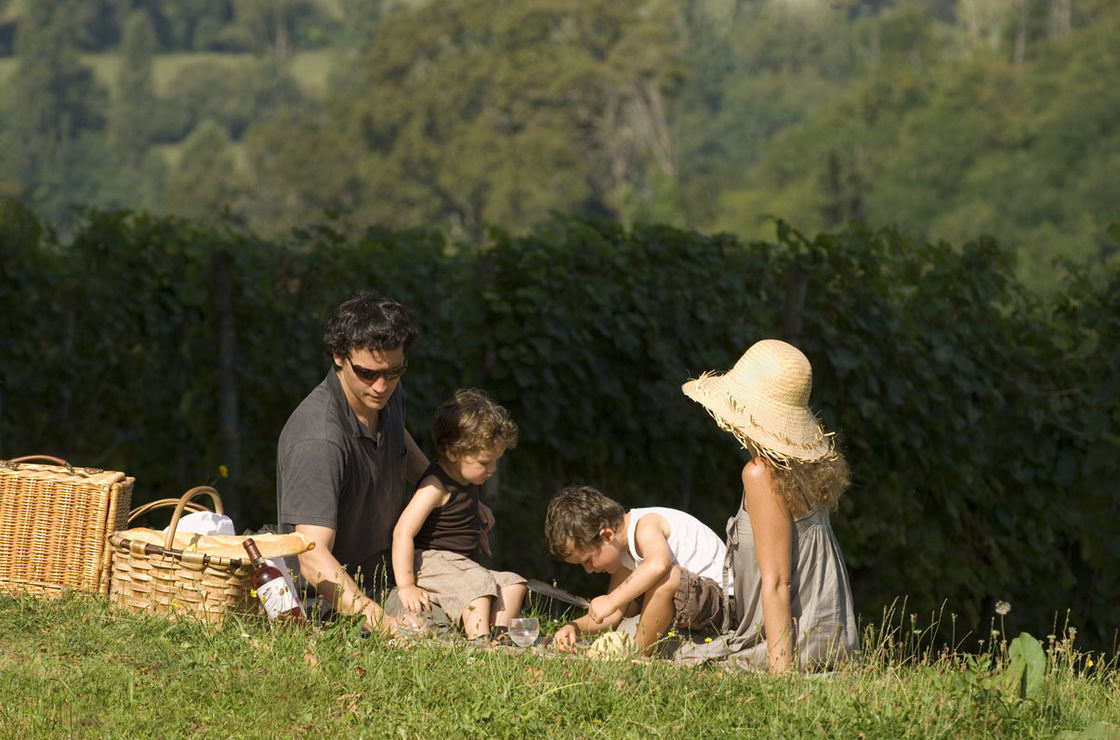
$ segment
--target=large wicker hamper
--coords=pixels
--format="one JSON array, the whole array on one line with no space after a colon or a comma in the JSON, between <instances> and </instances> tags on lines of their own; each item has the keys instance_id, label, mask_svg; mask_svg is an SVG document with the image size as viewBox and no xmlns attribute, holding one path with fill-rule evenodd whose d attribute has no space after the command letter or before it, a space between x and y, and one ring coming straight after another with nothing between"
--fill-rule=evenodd
<instances>
[{"instance_id":1,"label":"large wicker hamper","mask_svg":"<svg viewBox=\"0 0 1120 740\"><path fill-rule=\"evenodd\" d=\"M0 592L53 596L72 589L104 594L108 592L111 551L106 541L106 534L126 526L134 480L120 472L73 466L59 458L47 456L29 456L0 461Z\"/></svg>"}]
</instances>

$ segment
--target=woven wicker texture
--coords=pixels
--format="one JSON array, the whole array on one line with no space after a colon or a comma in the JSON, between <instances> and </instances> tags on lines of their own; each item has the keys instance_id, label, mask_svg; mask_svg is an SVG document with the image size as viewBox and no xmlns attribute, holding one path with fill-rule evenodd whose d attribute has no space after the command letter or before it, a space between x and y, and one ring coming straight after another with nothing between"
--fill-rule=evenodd
<instances>
[{"instance_id":1,"label":"woven wicker texture","mask_svg":"<svg viewBox=\"0 0 1120 740\"><path fill-rule=\"evenodd\" d=\"M126 525L134 479L120 472L74 467L60 459L47 456L30 456L0 461L0 591L45 596L58 595L68 588L104 594L108 591L111 550L106 543L106 534ZM34 463L30 460L46 460L53 464Z\"/></svg>"},{"instance_id":2,"label":"woven wicker texture","mask_svg":"<svg viewBox=\"0 0 1120 740\"><path fill-rule=\"evenodd\" d=\"M244 537L204 536L176 532L178 522L184 510L201 508L192 505L193 498L207 494L213 502L215 513L224 513L219 493L211 487L195 487L178 499L165 499L145 505L129 513L129 523L142 514L161 508L175 508L166 533L144 528L130 529L109 534L108 540L113 550L111 584L109 598L112 603L135 613L152 612L178 618L196 619L218 625L231 613L254 614L260 611L260 603L251 592L251 570L249 560L240 544ZM299 535L261 535L252 535L265 557L282 557L309 550L313 544Z\"/></svg>"}]
</instances>

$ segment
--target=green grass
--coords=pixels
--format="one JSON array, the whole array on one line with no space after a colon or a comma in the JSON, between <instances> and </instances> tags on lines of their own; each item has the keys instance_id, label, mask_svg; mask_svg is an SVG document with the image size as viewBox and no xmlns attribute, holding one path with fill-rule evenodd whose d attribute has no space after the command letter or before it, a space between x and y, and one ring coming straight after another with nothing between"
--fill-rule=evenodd
<instances>
[{"instance_id":1,"label":"green grass","mask_svg":"<svg viewBox=\"0 0 1120 740\"><path fill-rule=\"evenodd\" d=\"M407 737L859 737L1116 737L1120 730L1117 677L1113 667L1088 669L1064 643L1051 644L1039 698L1021 701L985 688L989 672L954 656L908 660L891 637L867 645L867 658L858 665L825 677L768 675L675 665L666 661L594 662L579 656L483 650L429 640L401 647L377 637L363 638L353 623L306 631L270 631L262 621L230 620L220 631L198 624L127 615L111 610L102 599L74 595L55 600L0 597L0 737Z\"/></svg>"}]
</instances>

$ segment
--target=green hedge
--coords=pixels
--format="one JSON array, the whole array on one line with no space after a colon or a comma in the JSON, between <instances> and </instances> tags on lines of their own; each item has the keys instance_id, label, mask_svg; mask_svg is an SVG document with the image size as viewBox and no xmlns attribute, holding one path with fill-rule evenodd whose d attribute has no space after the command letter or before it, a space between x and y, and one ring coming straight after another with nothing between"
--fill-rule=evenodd
<instances>
[{"instance_id":1,"label":"green hedge","mask_svg":"<svg viewBox=\"0 0 1120 740\"><path fill-rule=\"evenodd\" d=\"M360 288L391 295L409 306L422 326L406 380L412 433L427 449L430 414L457 386L481 386L509 407L522 428L522 443L506 457L498 498L498 564L583 586L573 569L550 562L540 539L545 501L563 483L591 482L630 506L656 503L690 509L718 530L737 505L742 451L678 390L683 381L709 369L727 369L756 338L785 335L805 350L816 369L813 402L828 427L840 430L856 481L834 521L852 573L858 609L870 620L899 596L924 621L945 602L944 622L985 634L995 599L1012 602L1014 624L1042 635L1065 622L1067 608L1083 639L1109 649L1120 620L1119 539L1111 535L1120 477L1120 278L1079 273L1064 295L1041 300L1014 281L1011 254L989 239L956 247L858 227L810 238L780 224L774 242L742 243L730 235L708 236L660 227L558 219L552 228L519 238L495 231L485 247L448 243L439 233L372 231L352 241L323 224L270 244L248 234L132 212L83 213L65 243L22 207L0 205L0 458L39 452L136 475L136 502L176 495L197 484L215 483L244 527L256 527L274 518L274 443L286 417L329 367L320 336L330 308ZM236 355L219 356L218 273L232 280ZM235 410L233 418L219 415L222 391ZM233 369L223 387L222 363Z\"/></svg>"}]
</instances>

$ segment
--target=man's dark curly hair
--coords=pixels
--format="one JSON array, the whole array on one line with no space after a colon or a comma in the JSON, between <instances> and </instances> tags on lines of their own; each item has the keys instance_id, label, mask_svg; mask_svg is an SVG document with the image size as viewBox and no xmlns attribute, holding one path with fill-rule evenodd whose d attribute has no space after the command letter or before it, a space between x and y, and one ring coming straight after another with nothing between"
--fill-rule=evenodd
<instances>
[{"instance_id":1,"label":"man's dark curly hair","mask_svg":"<svg viewBox=\"0 0 1120 740\"><path fill-rule=\"evenodd\" d=\"M362 292L345 301L337 307L325 325L324 340L328 354L332 357L349 357L353 350L360 349L379 351L401 348L407 350L417 336L417 330L407 310L398 302L366 292Z\"/></svg>"}]
</instances>

